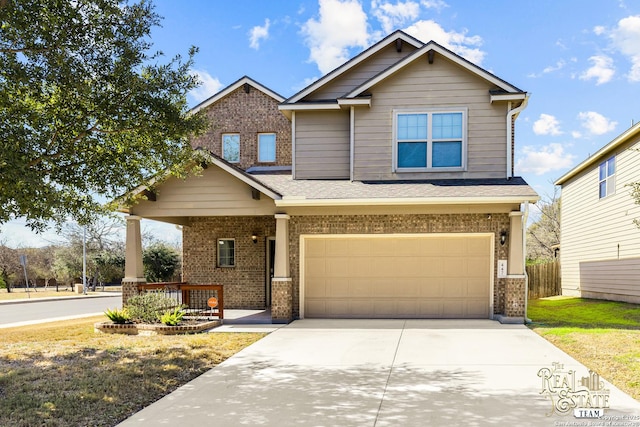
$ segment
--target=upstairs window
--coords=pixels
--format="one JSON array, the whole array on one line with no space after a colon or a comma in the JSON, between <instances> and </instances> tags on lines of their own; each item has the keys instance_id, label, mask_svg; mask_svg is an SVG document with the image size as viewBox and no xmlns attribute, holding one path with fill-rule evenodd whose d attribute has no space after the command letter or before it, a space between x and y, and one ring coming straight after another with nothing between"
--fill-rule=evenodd
<instances>
[{"instance_id":1,"label":"upstairs window","mask_svg":"<svg viewBox=\"0 0 640 427\"><path fill-rule=\"evenodd\" d=\"M615 193L615 157L612 157L607 160L603 162L599 165L599 198L603 198Z\"/></svg>"},{"instance_id":2,"label":"upstairs window","mask_svg":"<svg viewBox=\"0 0 640 427\"><path fill-rule=\"evenodd\" d=\"M222 134L222 157L226 160L231 163L238 163L240 160L240 134Z\"/></svg>"},{"instance_id":3,"label":"upstairs window","mask_svg":"<svg viewBox=\"0 0 640 427\"><path fill-rule=\"evenodd\" d=\"M262 133L258 135L258 162L276 162L276 133Z\"/></svg>"},{"instance_id":4,"label":"upstairs window","mask_svg":"<svg viewBox=\"0 0 640 427\"><path fill-rule=\"evenodd\" d=\"M427 111L425 112L398 112L394 115L395 123L395 152L396 156L395 167L397 171L422 171L463 170L464 166L466 145L466 111Z\"/></svg>"}]
</instances>

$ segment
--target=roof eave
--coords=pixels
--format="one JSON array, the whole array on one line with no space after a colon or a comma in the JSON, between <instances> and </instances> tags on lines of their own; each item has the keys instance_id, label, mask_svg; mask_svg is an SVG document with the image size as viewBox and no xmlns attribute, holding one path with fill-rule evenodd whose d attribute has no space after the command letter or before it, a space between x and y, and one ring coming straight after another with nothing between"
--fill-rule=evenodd
<instances>
[{"instance_id":1,"label":"roof eave","mask_svg":"<svg viewBox=\"0 0 640 427\"><path fill-rule=\"evenodd\" d=\"M380 198L346 199L313 199L301 198L293 196L286 196L279 200L275 201L277 207L312 207L335 206L388 206L417 205L470 205L493 204L519 204L528 202L533 203L538 201L540 196L507 196L485 197L435 197L413 198Z\"/></svg>"},{"instance_id":2,"label":"roof eave","mask_svg":"<svg viewBox=\"0 0 640 427\"><path fill-rule=\"evenodd\" d=\"M554 182L554 185L562 185L566 182L601 160L601 158L608 155L622 145L628 142L633 138L640 135L640 122L629 128L614 139L588 158L563 175Z\"/></svg>"},{"instance_id":3,"label":"roof eave","mask_svg":"<svg viewBox=\"0 0 640 427\"><path fill-rule=\"evenodd\" d=\"M192 108L189 112L193 114L206 108L216 102L225 97L245 84L248 84L279 102L283 102L285 98L270 89L247 76L243 76L243 77L223 89L204 101Z\"/></svg>"}]
</instances>

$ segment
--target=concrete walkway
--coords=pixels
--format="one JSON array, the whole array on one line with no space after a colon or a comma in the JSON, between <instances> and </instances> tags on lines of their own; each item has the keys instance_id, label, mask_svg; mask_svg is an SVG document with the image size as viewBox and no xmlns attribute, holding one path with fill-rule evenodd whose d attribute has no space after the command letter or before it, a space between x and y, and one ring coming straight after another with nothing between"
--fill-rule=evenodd
<instances>
[{"instance_id":1,"label":"concrete walkway","mask_svg":"<svg viewBox=\"0 0 640 427\"><path fill-rule=\"evenodd\" d=\"M608 420L576 419L572 410L562 415L554 412L550 392L557 392L548 376L545 382L538 374L542 368L553 370L554 362L563 364L555 373L562 382L574 373L576 383L590 374L585 367L522 325L502 325L495 321L381 320L300 320L279 329L229 359L220 365L124 421L120 426L155 426L159 425L208 426L502 426L618 425L640 426L640 404L605 381L610 409L605 410Z\"/></svg>"}]
</instances>

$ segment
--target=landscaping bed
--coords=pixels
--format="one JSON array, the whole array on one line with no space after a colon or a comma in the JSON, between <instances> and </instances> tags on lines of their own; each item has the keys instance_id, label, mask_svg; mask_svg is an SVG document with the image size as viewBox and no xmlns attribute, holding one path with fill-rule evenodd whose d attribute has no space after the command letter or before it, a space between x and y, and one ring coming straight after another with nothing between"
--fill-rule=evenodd
<instances>
[{"instance_id":1,"label":"landscaping bed","mask_svg":"<svg viewBox=\"0 0 640 427\"><path fill-rule=\"evenodd\" d=\"M193 333L199 333L223 324L221 320L209 320L184 318L179 325L174 326L170 326L162 324L145 324L131 323L117 324L109 321L103 322L98 322L94 324L94 330L97 332L112 334L145 335L171 335Z\"/></svg>"}]
</instances>

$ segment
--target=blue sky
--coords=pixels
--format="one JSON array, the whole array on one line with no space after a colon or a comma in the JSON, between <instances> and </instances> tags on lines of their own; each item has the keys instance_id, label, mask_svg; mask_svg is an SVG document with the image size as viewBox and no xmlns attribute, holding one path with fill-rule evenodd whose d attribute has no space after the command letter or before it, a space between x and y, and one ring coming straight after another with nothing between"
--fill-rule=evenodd
<instances>
[{"instance_id":1,"label":"blue sky","mask_svg":"<svg viewBox=\"0 0 640 427\"><path fill-rule=\"evenodd\" d=\"M157 12L164 17L161 28L155 28L151 35L154 46L168 57L186 53L191 44L200 48L193 70L203 81L203 86L189 95L190 104L194 105L246 74L287 98L397 28L425 42L434 40L532 95L529 104L518 119L516 134L516 175L522 175L542 196L554 194L552 182L640 119L640 2L633 0L540 0L533 1L413 0L235 0L230 2L215 0L155 0ZM42 238L31 234L18 220L1 227L10 245L17 246L42 245ZM175 241L178 233L155 225L148 225L150 232L156 231Z\"/></svg>"}]
</instances>

